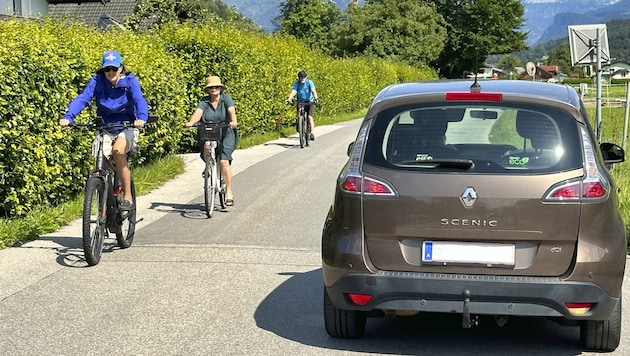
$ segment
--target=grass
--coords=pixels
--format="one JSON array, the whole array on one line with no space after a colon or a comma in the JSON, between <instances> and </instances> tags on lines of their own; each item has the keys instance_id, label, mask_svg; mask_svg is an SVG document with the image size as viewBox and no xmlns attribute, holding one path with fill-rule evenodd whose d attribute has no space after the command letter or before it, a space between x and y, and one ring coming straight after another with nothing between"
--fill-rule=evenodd
<instances>
[{"instance_id":1,"label":"grass","mask_svg":"<svg viewBox=\"0 0 630 356\"><path fill-rule=\"evenodd\" d=\"M27 241L34 240L43 235L53 232L78 218L82 215L83 195L81 194L69 202L53 207L41 207L32 211L24 217L15 219L0 219L0 249L21 244ZM172 155L157 160L146 165L134 167L133 173L137 196L145 195L184 172L185 167L183 161L178 155ZM239 148L245 148L261 144L282 137L287 137L295 133L295 127L287 127L281 133L271 132L251 137L241 138L239 142ZM327 125L363 117L366 111L362 111L344 115L331 117L316 116L316 125Z\"/></svg>"}]
</instances>

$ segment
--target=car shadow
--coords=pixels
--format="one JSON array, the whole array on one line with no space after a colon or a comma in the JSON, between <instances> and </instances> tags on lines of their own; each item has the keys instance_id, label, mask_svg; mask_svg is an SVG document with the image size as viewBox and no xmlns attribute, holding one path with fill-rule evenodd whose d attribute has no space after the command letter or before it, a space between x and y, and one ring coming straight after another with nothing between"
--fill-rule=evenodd
<instances>
[{"instance_id":1,"label":"car shadow","mask_svg":"<svg viewBox=\"0 0 630 356\"><path fill-rule=\"evenodd\" d=\"M561 326L543 318L511 318L504 327L498 327L491 317L480 318L479 326L468 329L461 328L461 316L425 313L412 317L400 317L368 318L364 337L359 339L342 339L330 337L325 330L323 314L323 283L321 269L301 273L279 273L291 277L273 290L259 305L253 315L257 326L284 338L306 345L329 349L368 353L411 355L551 355L578 355L583 352L579 347L579 328L574 326Z\"/></svg>"}]
</instances>

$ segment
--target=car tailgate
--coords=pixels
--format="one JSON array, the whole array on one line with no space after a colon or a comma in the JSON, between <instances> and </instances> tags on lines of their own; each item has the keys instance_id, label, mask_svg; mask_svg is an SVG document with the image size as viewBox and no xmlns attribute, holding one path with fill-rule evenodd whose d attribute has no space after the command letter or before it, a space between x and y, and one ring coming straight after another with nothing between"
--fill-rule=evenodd
<instances>
[{"instance_id":1,"label":"car tailgate","mask_svg":"<svg viewBox=\"0 0 630 356\"><path fill-rule=\"evenodd\" d=\"M380 168L368 167L365 173L375 177L388 177L387 181L394 187L399 195L386 198L367 195L363 196L363 219L368 261L381 270L517 275L558 276L568 271L573 259L579 227L580 202L544 202L542 198L549 187L558 182L581 175L581 170L553 174L529 175L507 175L435 174L418 171L398 172L394 175Z\"/></svg>"}]
</instances>

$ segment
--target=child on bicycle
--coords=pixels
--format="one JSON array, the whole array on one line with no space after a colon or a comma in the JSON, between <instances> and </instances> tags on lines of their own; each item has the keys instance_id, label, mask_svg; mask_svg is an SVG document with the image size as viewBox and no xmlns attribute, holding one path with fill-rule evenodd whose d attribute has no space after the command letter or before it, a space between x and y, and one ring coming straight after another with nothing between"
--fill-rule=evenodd
<instances>
[{"instance_id":1,"label":"child on bicycle","mask_svg":"<svg viewBox=\"0 0 630 356\"><path fill-rule=\"evenodd\" d=\"M314 109L312 103L318 101L318 95L314 84L312 80L308 79L306 71L302 71L298 72L298 79L292 85L292 89L287 100L287 103L292 103L293 99L296 95L299 102L309 103L304 108L308 115L310 130L310 140L315 140L314 131L315 126L313 117L314 113Z\"/></svg>"},{"instance_id":2,"label":"child on bicycle","mask_svg":"<svg viewBox=\"0 0 630 356\"><path fill-rule=\"evenodd\" d=\"M188 121L184 126L191 127L201 120L206 123L226 123L228 126L223 135L220 161L221 173L226 186L226 206L234 206L234 201L233 194L231 186L232 174L231 168L232 154L236 146L236 136L237 120L234 102L231 96L223 91L227 88L221 83L221 79L217 76L208 76L203 91L208 95L202 97L195 110ZM203 142L199 142L201 152L203 152Z\"/></svg>"},{"instance_id":3,"label":"child on bicycle","mask_svg":"<svg viewBox=\"0 0 630 356\"><path fill-rule=\"evenodd\" d=\"M143 127L148 118L148 105L142 93L140 84L134 75L124 69L122 56L116 51L108 50L102 56L102 66L90 80L84 90L72 100L66 112L58 123L63 127L70 125L83 109L89 105L94 98L97 109L96 113L103 118L105 124L116 123L114 124L133 123L134 128L120 129L113 128L105 138L104 147L104 153L106 157L112 157L115 165L117 175L121 183L124 194L124 200L119 207L123 210L131 210L133 206L133 198L131 188L131 172L128 166L126 154L137 146L138 134L138 128Z\"/></svg>"}]
</instances>

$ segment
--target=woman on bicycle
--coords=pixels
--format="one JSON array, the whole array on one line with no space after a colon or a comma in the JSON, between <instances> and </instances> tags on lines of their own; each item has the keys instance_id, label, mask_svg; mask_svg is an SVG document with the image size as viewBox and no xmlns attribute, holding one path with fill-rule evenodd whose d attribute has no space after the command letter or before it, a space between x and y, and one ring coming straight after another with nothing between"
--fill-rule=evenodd
<instances>
[{"instance_id":1,"label":"woman on bicycle","mask_svg":"<svg viewBox=\"0 0 630 356\"><path fill-rule=\"evenodd\" d=\"M308 79L306 71L302 71L298 72L298 78L292 85L292 89L287 100L287 103L292 103L293 99L296 95L299 102L309 103L305 107L308 117L310 129L310 140L315 140L314 131L315 126L313 117L314 111L312 103L318 101L318 95L312 80Z\"/></svg>"},{"instance_id":2,"label":"woman on bicycle","mask_svg":"<svg viewBox=\"0 0 630 356\"><path fill-rule=\"evenodd\" d=\"M221 173L226 186L226 205L231 206L235 205L231 185L232 174L231 169L232 154L236 145L236 135L235 130L237 126L237 120L234 102L230 95L224 92L225 88L218 76L208 76L203 91L208 95L202 97L195 110L188 121L184 126L191 127L201 120L206 123L223 123L228 126L224 131L222 140L220 161ZM201 152L203 152L203 142L199 142Z\"/></svg>"},{"instance_id":3,"label":"woman on bicycle","mask_svg":"<svg viewBox=\"0 0 630 356\"><path fill-rule=\"evenodd\" d=\"M131 187L131 174L128 164L126 154L136 146L138 138L138 128L143 127L148 118L148 105L142 93L140 84L134 75L124 69L122 56L116 51L108 50L102 56L102 66L90 80L84 90L72 100L66 112L58 123L63 127L70 125L83 109L95 100L97 109L96 113L103 118L105 124L114 124L133 123L134 128L112 128L109 135L105 137L104 148L105 157L112 156L118 177L121 183L124 194L124 200L121 204L121 210L131 210L133 206L133 199Z\"/></svg>"}]
</instances>

